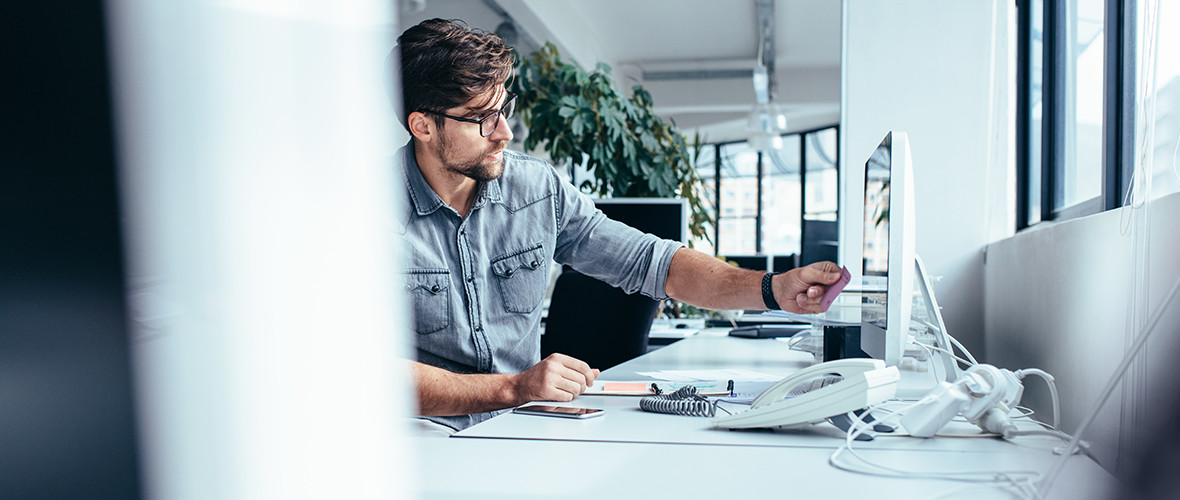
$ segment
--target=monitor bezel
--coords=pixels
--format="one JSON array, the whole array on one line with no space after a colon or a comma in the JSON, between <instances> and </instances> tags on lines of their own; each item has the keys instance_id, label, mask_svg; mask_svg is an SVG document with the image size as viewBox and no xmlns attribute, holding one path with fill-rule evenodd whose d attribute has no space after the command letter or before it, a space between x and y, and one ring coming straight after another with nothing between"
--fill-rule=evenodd
<instances>
[{"instance_id":1,"label":"monitor bezel","mask_svg":"<svg viewBox=\"0 0 1180 500\"><path fill-rule=\"evenodd\" d=\"M915 220L912 158L907 133L898 131L890 131L873 152L883 147L889 149L889 203L888 267L886 279L886 329L868 321L868 313L862 313L861 330L861 350L875 358L884 360L888 366L896 366L900 364L905 352L912 309L915 267ZM873 160L871 155L865 166L865 194L868 194L869 163Z\"/></svg>"}]
</instances>

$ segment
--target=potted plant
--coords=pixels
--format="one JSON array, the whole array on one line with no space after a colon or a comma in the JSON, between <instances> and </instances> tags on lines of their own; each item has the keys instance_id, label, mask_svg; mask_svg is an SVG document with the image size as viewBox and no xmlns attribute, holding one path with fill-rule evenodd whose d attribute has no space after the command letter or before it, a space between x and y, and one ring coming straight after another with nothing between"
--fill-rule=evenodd
<instances>
[{"instance_id":1,"label":"potted plant","mask_svg":"<svg viewBox=\"0 0 1180 500\"><path fill-rule=\"evenodd\" d=\"M691 146L673 122L664 120L653 112L651 95L639 85L634 85L630 98L620 94L613 83L610 66L599 62L595 71L588 73L577 65L563 62L554 44L547 44L526 58L518 58L518 73L510 88L519 96L517 109L529 131L523 147L531 152L542 146L552 161L580 163L584 160L594 179L585 181L579 187L584 191L602 196L627 197L681 197L688 201L690 208L689 230L694 238L708 238L703 224L709 220L699 195L701 180L693 166L700 149L698 136Z\"/></svg>"}]
</instances>

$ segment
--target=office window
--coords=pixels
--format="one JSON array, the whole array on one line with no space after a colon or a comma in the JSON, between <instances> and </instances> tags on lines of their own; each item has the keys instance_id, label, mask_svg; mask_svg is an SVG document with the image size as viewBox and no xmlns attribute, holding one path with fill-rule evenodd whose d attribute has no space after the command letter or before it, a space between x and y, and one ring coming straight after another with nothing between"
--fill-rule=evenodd
<instances>
[{"instance_id":1,"label":"office window","mask_svg":"<svg viewBox=\"0 0 1180 500\"><path fill-rule=\"evenodd\" d=\"M1024 29L1022 40L1026 40L1027 48L1024 52L1026 62L1022 69L1028 73L1023 94L1028 96L1022 110L1027 116L1027 131L1020 136L1027 144L1027 152L1022 158L1025 168L1021 179L1027 187L1021 190L1021 194L1027 194L1027 199L1020 204L1027 209L1027 214L1024 218L1024 225L1030 225L1041 220L1041 210L1042 149L1043 131L1042 124L1044 109L1043 101L1044 65L1044 0L1033 0L1031 7L1027 12L1029 25Z\"/></svg>"},{"instance_id":2,"label":"office window","mask_svg":"<svg viewBox=\"0 0 1180 500\"><path fill-rule=\"evenodd\" d=\"M836 129L830 128L804 135L805 156L804 193L803 206L807 208L802 217L809 220L837 221L838 198L837 139Z\"/></svg>"},{"instance_id":3,"label":"office window","mask_svg":"<svg viewBox=\"0 0 1180 500\"><path fill-rule=\"evenodd\" d=\"M1123 77L1133 64L1123 62L1126 30L1121 0L1075 0L1066 2L1029 0L1018 3L1017 130L1017 230L1044 221L1065 219L1096 213L1119 205L1118 191L1125 181L1120 165L1125 162L1119 152L1132 145L1129 137L1123 134L1122 100L1128 79Z\"/></svg>"},{"instance_id":4,"label":"office window","mask_svg":"<svg viewBox=\"0 0 1180 500\"><path fill-rule=\"evenodd\" d=\"M723 145L719 148L721 172L718 184L719 204L722 209L718 223L719 227L717 249L719 255L752 255L758 251L758 223L759 207L756 198L750 194L759 192L759 154L743 142Z\"/></svg>"},{"instance_id":5,"label":"office window","mask_svg":"<svg viewBox=\"0 0 1180 500\"><path fill-rule=\"evenodd\" d=\"M717 157L716 152L717 148L713 145L703 145L695 164L698 174L703 182L697 187L697 196L701 201L709 221L715 220L718 212L717 207ZM716 255L716 226L711 222L705 222L704 227L707 237L692 237L693 248L702 252Z\"/></svg>"},{"instance_id":6,"label":"office window","mask_svg":"<svg viewBox=\"0 0 1180 500\"><path fill-rule=\"evenodd\" d=\"M1065 9L1065 45L1066 56L1063 61L1064 79L1064 147L1065 156L1060 164L1060 175L1054 176L1057 183L1054 209L1058 210L1097 198L1101 195L1102 170L1104 75L1104 0L1078 0L1058 3L1057 7Z\"/></svg>"},{"instance_id":7,"label":"office window","mask_svg":"<svg viewBox=\"0 0 1180 500\"><path fill-rule=\"evenodd\" d=\"M1180 22L1180 5L1174 2L1107 0L1078 0L1066 2L1029 0L1018 2L1017 129L1017 230L1043 221L1069 219L1180 191L1180 74L1180 32L1170 28Z\"/></svg>"},{"instance_id":8,"label":"office window","mask_svg":"<svg viewBox=\"0 0 1180 500\"><path fill-rule=\"evenodd\" d=\"M782 149L761 153L750 148L746 141L705 145L696 167L705 185L701 191L710 201L710 215L719 214L717 225L711 228L712 245L702 239L695 240L695 248L723 256L765 255L775 257L797 256L804 244L804 220L838 221L838 204L839 161L837 157L838 127L832 127L784 135Z\"/></svg>"},{"instance_id":9,"label":"office window","mask_svg":"<svg viewBox=\"0 0 1180 500\"><path fill-rule=\"evenodd\" d=\"M1141 137L1150 139L1141 142L1150 149L1149 158L1145 158L1145 175L1150 177L1150 197L1154 198L1180 191L1180 101L1180 32L1173 28L1180 25L1180 2L1163 1L1156 4L1145 2L1138 2L1139 52L1137 62L1142 83L1136 93L1138 101L1146 108L1137 114L1136 143Z\"/></svg>"},{"instance_id":10,"label":"office window","mask_svg":"<svg viewBox=\"0 0 1180 500\"><path fill-rule=\"evenodd\" d=\"M798 253L800 248L801 230L801 214L800 149L801 135L791 135L783 138L783 147L778 150L772 150L763 154L763 168L764 176L762 196L762 216L763 237L761 253L772 255L788 255Z\"/></svg>"}]
</instances>

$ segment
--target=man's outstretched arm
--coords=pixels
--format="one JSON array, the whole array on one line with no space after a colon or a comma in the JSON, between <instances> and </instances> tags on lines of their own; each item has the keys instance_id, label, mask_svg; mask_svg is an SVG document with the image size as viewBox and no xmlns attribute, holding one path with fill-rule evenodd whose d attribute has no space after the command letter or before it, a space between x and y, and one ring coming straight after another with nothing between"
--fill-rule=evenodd
<instances>
[{"instance_id":1,"label":"man's outstretched arm","mask_svg":"<svg viewBox=\"0 0 1180 500\"><path fill-rule=\"evenodd\" d=\"M428 416L451 416L485 412L512 407L532 401L569 401L586 390L599 375L599 370L590 368L586 363L572 357L555 353L521 374L459 374L418 362L410 362L419 402L418 414Z\"/></svg>"},{"instance_id":2,"label":"man's outstretched arm","mask_svg":"<svg viewBox=\"0 0 1180 500\"><path fill-rule=\"evenodd\" d=\"M670 297L698 307L723 310L734 309L766 310L760 288L765 272L737 268L709 255L687 248L679 248L671 260L664 292ZM820 262L775 275L772 279L773 296L781 309L791 312L805 314L824 312L820 301L828 286L839 280L841 267L832 262Z\"/></svg>"}]
</instances>

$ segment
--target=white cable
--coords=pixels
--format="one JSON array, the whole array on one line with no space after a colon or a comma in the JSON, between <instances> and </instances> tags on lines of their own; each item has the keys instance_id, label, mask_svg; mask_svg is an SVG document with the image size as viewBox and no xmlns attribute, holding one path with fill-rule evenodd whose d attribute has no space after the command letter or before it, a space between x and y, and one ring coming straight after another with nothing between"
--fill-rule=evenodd
<instances>
[{"instance_id":1,"label":"white cable","mask_svg":"<svg viewBox=\"0 0 1180 500\"><path fill-rule=\"evenodd\" d=\"M1005 487L1009 485L1024 498L1039 498L1034 486L1035 481L1041 477L1037 471L989 471L977 470L946 472L925 472L895 468L876 463L858 453L853 447L856 437L870 431L875 424L866 424L863 419L871 413L867 411L858 416L853 413L847 414L851 424L846 434L845 443L836 449L829 458L829 464L838 469L855 473L888 477L920 478L946 480L974 483L992 483L992 487ZM880 423L897 427L900 422L900 417L909 409L917 405L916 403L877 421ZM859 461L861 465L876 469L869 470L842 463L839 456L845 451Z\"/></svg>"},{"instance_id":2,"label":"white cable","mask_svg":"<svg viewBox=\"0 0 1180 500\"><path fill-rule=\"evenodd\" d=\"M919 346L941 352L950 356L954 359L961 364L968 366L974 365L969 361L959 357L949 350L936 346L926 344L916 341L912 342Z\"/></svg>"},{"instance_id":3,"label":"white cable","mask_svg":"<svg viewBox=\"0 0 1180 500\"><path fill-rule=\"evenodd\" d=\"M1028 375L1036 375L1042 378L1048 386L1051 395L1052 405L1052 418L1053 420L1052 429L1059 429L1060 411L1058 394L1055 385L1053 376L1042 370L1034 368L1018 370L1014 373L1017 378L1022 380Z\"/></svg>"},{"instance_id":4,"label":"white cable","mask_svg":"<svg viewBox=\"0 0 1180 500\"><path fill-rule=\"evenodd\" d=\"M1149 315L1150 291L1146 278L1152 275L1150 268L1152 187L1155 165L1157 106L1159 10L1159 0L1143 0L1141 4L1142 21L1138 32L1141 58L1137 63L1140 68L1135 106L1135 151L1132 175L1120 220L1120 235L1131 235L1130 282L1130 292L1127 296L1128 305L1124 333L1124 347L1129 350L1136 342L1136 332L1143 331L1145 320ZM1122 389L1120 416L1124 424L1119 429L1118 456L1122 456L1124 448L1132 449L1143 440L1142 430L1143 410L1140 402L1146 400L1147 360L1141 357L1127 368Z\"/></svg>"},{"instance_id":5,"label":"white cable","mask_svg":"<svg viewBox=\"0 0 1180 500\"><path fill-rule=\"evenodd\" d=\"M1043 479L1039 488L1042 494L1047 493L1051 488L1057 476L1064 466L1065 462L1077 447L1081 437L1086 431L1121 380L1132 362L1154 331L1180 287L1180 278L1174 284L1145 330L1139 335L1131 349L1127 351L1114 374L1108 381L1094 407L1085 417L1075 433L1066 450Z\"/></svg>"},{"instance_id":6,"label":"white cable","mask_svg":"<svg viewBox=\"0 0 1180 500\"><path fill-rule=\"evenodd\" d=\"M934 363L933 361L935 357L934 350L932 350L932 346L929 346L916 340L911 336L910 339L910 343L911 343L926 350L931 361L932 370L934 373L936 381L942 379L938 377L937 368L937 363Z\"/></svg>"},{"instance_id":7,"label":"white cable","mask_svg":"<svg viewBox=\"0 0 1180 500\"><path fill-rule=\"evenodd\" d=\"M970 361L971 365L975 365L979 364L978 362L966 348L955 338L948 333L944 332L945 336L949 339L951 343L959 349L967 358Z\"/></svg>"}]
</instances>

